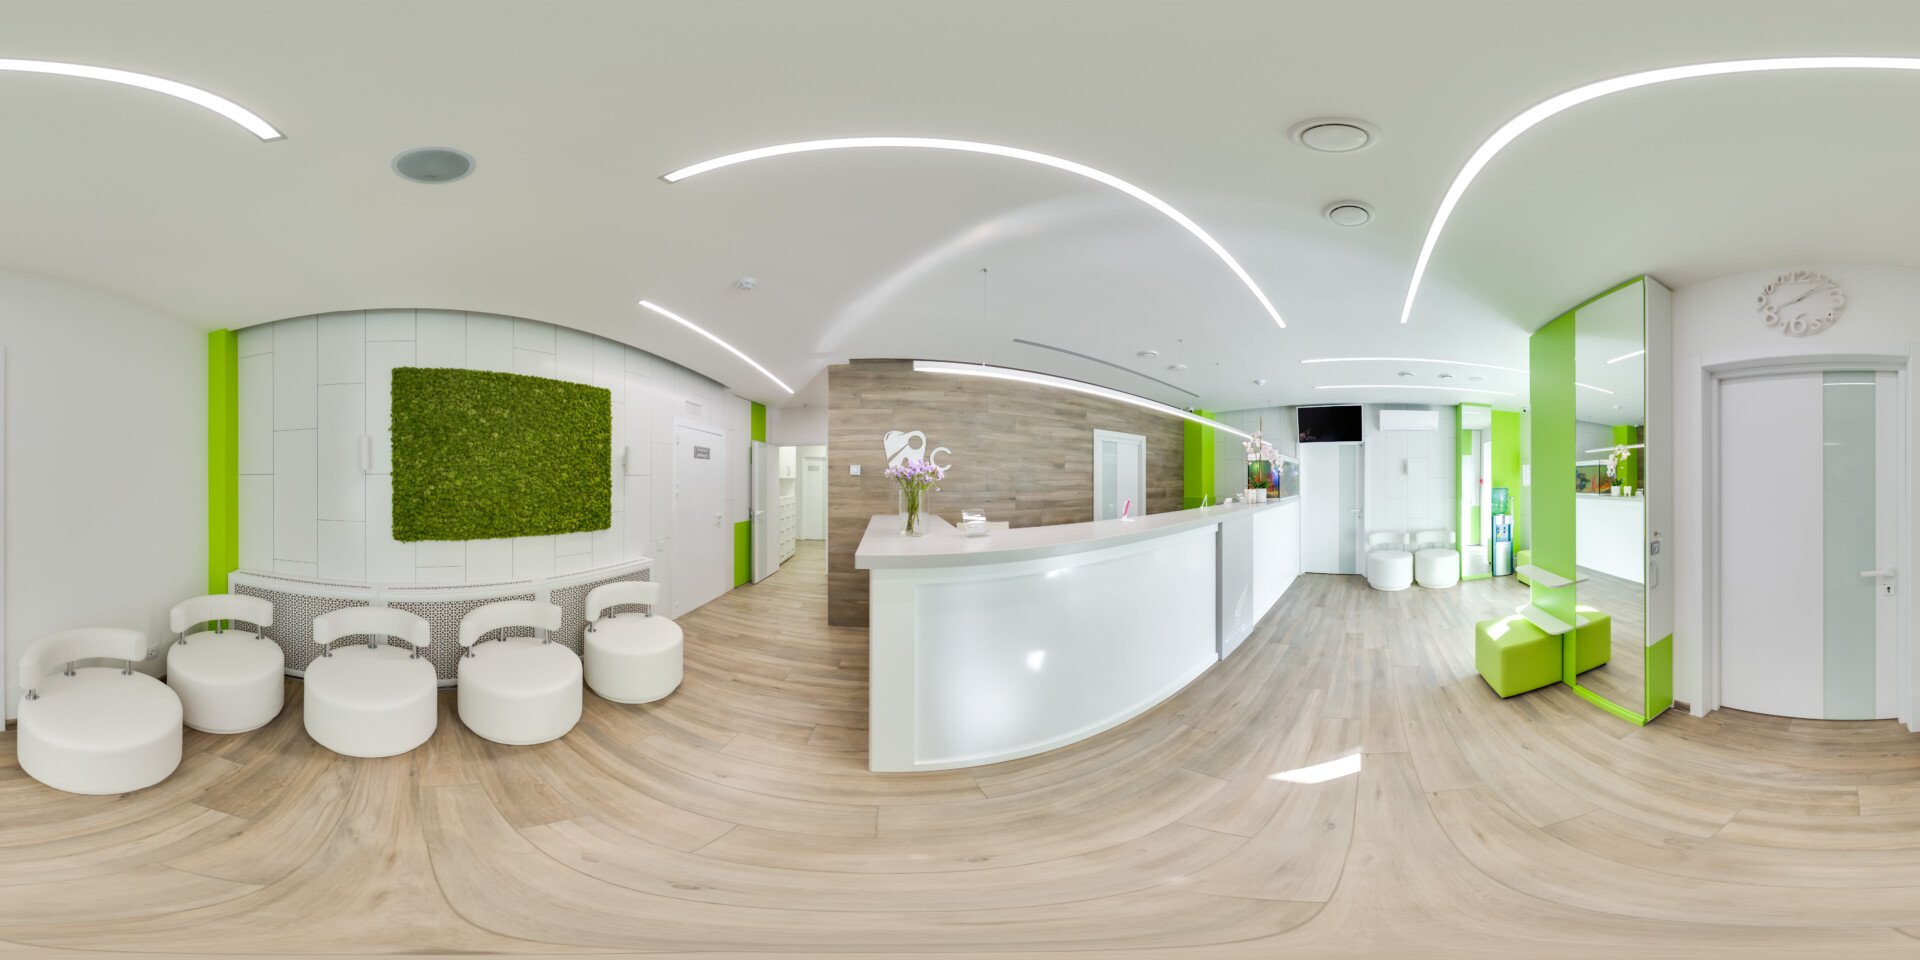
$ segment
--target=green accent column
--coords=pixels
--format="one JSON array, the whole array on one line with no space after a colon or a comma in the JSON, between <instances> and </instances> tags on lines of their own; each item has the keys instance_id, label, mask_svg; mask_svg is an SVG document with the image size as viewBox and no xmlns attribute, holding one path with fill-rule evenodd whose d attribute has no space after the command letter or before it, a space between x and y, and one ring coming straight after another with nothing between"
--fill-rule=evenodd
<instances>
[{"instance_id":1,"label":"green accent column","mask_svg":"<svg viewBox=\"0 0 1920 960\"><path fill-rule=\"evenodd\" d=\"M1183 455L1184 469L1182 502L1183 508L1196 508L1202 504L1203 499L1215 491L1215 428L1186 420L1183 435ZM1215 413L1196 409L1197 415L1211 419Z\"/></svg>"},{"instance_id":2,"label":"green accent column","mask_svg":"<svg viewBox=\"0 0 1920 960\"><path fill-rule=\"evenodd\" d=\"M1640 487L1641 465L1643 461L1643 450L1633 450L1628 458L1618 465L1614 479L1615 485L1629 485L1636 488ZM1623 425L1612 428L1612 440L1615 445L1633 445L1642 443L1642 433L1640 428L1632 425Z\"/></svg>"},{"instance_id":3,"label":"green accent column","mask_svg":"<svg viewBox=\"0 0 1920 960\"><path fill-rule=\"evenodd\" d=\"M751 580L751 554L752 524L750 520L737 522L734 526L734 586L742 586ZM766 408L762 403L750 402L750 434L746 457L750 472L749 487L751 491L751 472L756 466L752 461L753 442L766 442Z\"/></svg>"},{"instance_id":4,"label":"green accent column","mask_svg":"<svg viewBox=\"0 0 1920 960\"><path fill-rule=\"evenodd\" d=\"M222 328L208 334L208 475L208 593L223 594L228 590L227 575L238 568L238 424L237 333Z\"/></svg>"},{"instance_id":5,"label":"green accent column","mask_svg":"<svg viewBox=\"0 0 1920 960\"><path fill-rule=\"evenodd\" d=\"M1530 339L1530 399L1534 479L1531 489L1531 564L1567 579L1575 577L1575 504L1571 468L1576 457L1574 375L1575 341L1575 315L1570 311L1540 329ZM1568 624L1575 621L1576 587L1546 587L1537 580L1531 586L1531 602L1543 612ZM1573 657L1564 659L1564 669L1572 669ZM1573 644L1572 630L1566 636L1566 644Z\"/></svg>"},{"instance_id":6,"label":"green accent column","mask_svg":"<svg viewBox=\"0 0 1920 960\"><path fill-rule=\"evenodd\" d=\"M1494 410L1491 414L1490 436L1492 445L1491 487L1508 489L1514 525L1512 533L1514 553L1521 551L1521 519L1525 514L1524 505L1526 489L1521 486L1520 453L1520 412Z\"/></svg>"}]
</instances>

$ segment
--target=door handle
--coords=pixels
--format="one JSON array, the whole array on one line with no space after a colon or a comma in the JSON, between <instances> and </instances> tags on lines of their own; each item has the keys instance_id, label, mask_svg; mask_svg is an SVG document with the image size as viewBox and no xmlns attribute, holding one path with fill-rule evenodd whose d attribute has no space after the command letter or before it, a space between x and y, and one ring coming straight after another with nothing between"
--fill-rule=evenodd
<instances>
[{"instance_id":1,"label":"door handle","mask_svg":"<svg viewBox=\"0 0 1920 960\"><path fill-rule=\"evenodd\" d=\"M1895 570L1891 569L1875 570L1861 572L1860 576L1864 578L1893 578L1896 574Z\"/></svg>"}]
</instances>

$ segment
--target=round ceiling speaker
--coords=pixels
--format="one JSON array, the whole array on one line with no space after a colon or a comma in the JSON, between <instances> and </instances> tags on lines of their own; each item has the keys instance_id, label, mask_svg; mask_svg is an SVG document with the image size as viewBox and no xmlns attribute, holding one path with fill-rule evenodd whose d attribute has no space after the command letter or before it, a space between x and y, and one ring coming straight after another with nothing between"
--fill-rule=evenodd
<instances>
[{"instance_id":1,"label":"round ceiling speaker","mask_svg":"<svg viewBox=\"0 0 1920 960\"><path fill-rule=\"evenodd\" d=\"M1352 152L1366 147L1377 138L1372 126L1361 121L1344 118L1320 118L1296 124L1289 132L1292 139L1306 147L1320 152L1337 153Z\"/></svg>"},{"instance_id":2,"label":"round ceiling speaker","mask_svg":"<svg viewBox=\"0 0 1920 960\"><path fill-rule=\"evenodd\" d=\"M394 171L402 177L416 182L432 184L446 183L461 179L471 173L475 166L473 158L464 152L449 148L426 147L408 150L396 156L391 163Z\"/></svg>"},{"instance_id":3,"label":"round ceiling speaker","mask_svg":"<svg viewBox=\"0 0 1920 960\"><path fill-rule=\"evenodd\" d=\"M1325 215L1332 223L1345 227L1355 227L1368 223L1373 216L1369 206L1358 202L1346 201L1330 205L1325 211Z\"/></svg>"}]
</instances>

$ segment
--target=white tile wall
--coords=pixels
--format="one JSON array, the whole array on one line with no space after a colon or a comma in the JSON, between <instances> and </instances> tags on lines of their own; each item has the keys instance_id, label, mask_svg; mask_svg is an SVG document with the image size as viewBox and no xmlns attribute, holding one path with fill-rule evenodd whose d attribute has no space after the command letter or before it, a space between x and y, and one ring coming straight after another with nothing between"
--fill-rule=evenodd
<instances>
[{"instance_id":1,"label":"white tile wall","mask_svg":"<svg viewBox=\"0 0 1920 960\"><path fill-rule=\"evenodd\" d=\"M1369 530L1394 530L1408 533L1431 529L1452 529L1455 525L1455 441L1457 408L1450 406L1423 407L1439 412L1439 425L1432 431L1378 431L1379 405L1363 405L1363 438L1366 444L1366 523Z\"/></svg>"},{"instance_id":2,"label":"white tile wall","mask_svg":"<svg viewBox=\"0 0 1920 960\"><path fill-rule=\"evenodd\" d=\"M657 559L655 579L669 584L673 509L671 471L672 422L696 404L702 418L727 430L729 446L728 512L743 520L747 512L746 449L751 407L718 384L641 350L571 329L503 316L428 309L388 309L326 314L245 328L240 334L240 565L244 570L372 583L483 583L552 575L648 556ZM548 376L607 387L614 401L613 519L609 529L561 536L454 542L398 543L391 538L390 375L395 366L451 366ZM732 560L731 528L702 527L701 535L723 537L718 550L692 552ZM371 449L371 470L361 469L362 444Z\"/></svg>"}]
</instances>

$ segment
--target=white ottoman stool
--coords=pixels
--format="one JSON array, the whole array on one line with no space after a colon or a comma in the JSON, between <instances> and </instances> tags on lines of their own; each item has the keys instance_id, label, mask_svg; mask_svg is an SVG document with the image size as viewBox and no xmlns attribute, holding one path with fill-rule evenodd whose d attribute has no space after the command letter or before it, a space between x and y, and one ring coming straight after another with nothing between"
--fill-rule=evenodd
<instances>
[{"instance_id":1,"label":"white ottoman stool","mask_svg":"<svg viewBox=\"0 0 1920 960\"><path fill-rule=\"evenodd\" d=\"M560 626L562 614L558 606L531 601L513 600L487 604L471 611L461 620L459 641L469 652L459 661L457 703L460 720L477 735L500 744L522 745L546 742L564 736L580 719L583 703L583 672L581 659L565 646L535 637L500 638L491 643L480 643L486 634L509 627L526 626L550 631Z\"/></svg>"},{"instance_id":2,"label":"white ottoman stool","mask_svg":"<svg viewBox=\"0 0 1920 960\"><path fill-rule=\"evenodd\" d=\"M675 621L652 612L662 601L662 586L652 582L620 582L602 585L589 592L585 607L588 624L584 637L585 682L598 696L611 701L631 704L658 701L673 692L683 679L683 633ZM619 605L647 605L646 615L621 618L611 609ZM608 611L608 619L600 620L601 612Z\"/></svg>"},{"instance_id":3,"label":"white ottoman stool","mask_svg":"<svg viewBox=\"0 0 1920 960\"><path fill-rule=\"evenodd\" d=\"M1424 588L1441 589L1457 586L1460 575L1460 557L1458 552L1450 548L1451 533L1443 529L1417 532L1413 537L1415 575L1417 582Z\"/></svg>"},{"instance_id":4,"label":"white ottoman stool","mask_svg":"<svg viewBox=\"0 0 1920 960\"><path fill-rule=\"evenodd\" d=\"M183 704L186 726L208 733L231 734L257 729L274 719L284 707L284 650L264 634L272 622L273 606L267 599L237 595L212 595L189 599L172 608L169 628L183 636L167 651L167 681ZM239 629L221 629L217 621L228 620L254 625L256 632L250 635ZM188 634L189 630L211 622L215 628Z\"/></svg>"},{"instance_id":5,"label":"white ottoman stool","mask_svg":"<svg viewBox=\"0 0 1920 960\"><path fill-rule=\"evenodd\" d=\"M323 653L309 664L305 674L304 723L309 736L325 748L350 757L384 757L406 753L426 742L438 727L437 676L431 661L422 656L431 643L431 624L412 613L388 608L350 607L314 618L313 636ZM343 637L367 635L369 643L332 649L329 645ZM411 651L377 641L382 636L412 645Z\"/></svg>"},{"instance_id":6,"label":"white ottoman stool","mask_svg":"<svg viewBox=\"0 0 1920 960\"><path fill-rule=\"evenodd\" d=\"M1368 534L1368 553L1366 559L1366 575L1369 583L1375 590L1394 591L1405 589L1412 585L1414 577L1413 554L1404 549L1405 535L1398 532L1379 531Z\"/></svg>"},{"instance_id":7,"label":"white ottoman stool","mask_svg":"<svg viewBox=\"0 0 1920 960\"><path fill-rule=\"evenodd\" d=\"M172 689L155 678L132 671L132 662L147 656L147 636L135 630L94 627L59 632L37 640L20 660L20 680L27 693L18 706L17 759L23 771L48 786L71 793L103 795L126 793L161 782L177 768L182 754L182 704ZM125 668L97 667L65 669L72 661L100 657L127 660Z\"/></svg>"}]
</instances>

